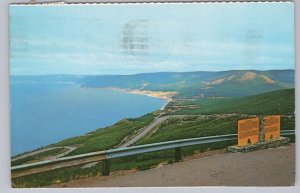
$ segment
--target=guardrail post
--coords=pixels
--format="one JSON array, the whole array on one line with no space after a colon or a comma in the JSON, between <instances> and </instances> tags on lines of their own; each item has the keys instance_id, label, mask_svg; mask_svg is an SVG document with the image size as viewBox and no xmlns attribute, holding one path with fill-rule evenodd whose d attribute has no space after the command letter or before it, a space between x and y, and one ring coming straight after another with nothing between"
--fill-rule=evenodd
<instances>
[{"instance_id":1,"label":"guardrail post","mask_svg":"<svg viewBox=\"0 0 300 193\"><path fill-rule=\"evenodd\" d=\"M103 159L102 166L102 174L103 176L107 176L110 175L110 159L105 159L104 161Z\"/></svg>"},{"instance_id":2,"label":"guardrail post","mask_svg":"<svg viewBox=\"0 0 300 193\"><path fill-rule=\"evenodd\" d=\"M175 162L179 162L182 158L182 154L181 147L176 147L175 150Z\"/></svg>"}]
</instances>

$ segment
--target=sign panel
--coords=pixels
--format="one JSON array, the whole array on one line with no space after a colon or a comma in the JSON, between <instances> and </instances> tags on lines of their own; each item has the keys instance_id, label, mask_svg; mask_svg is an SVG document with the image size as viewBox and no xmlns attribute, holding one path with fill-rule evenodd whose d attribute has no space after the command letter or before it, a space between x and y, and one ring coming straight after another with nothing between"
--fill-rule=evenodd
<instances>
[{"instance_id":1,"label":"sign panel","mask_svg":"<svg viewBox=\"0 0 300 193\"><path fill-rule=\"evenodd\" d=\"M254 144L258 142L259 142L259 118L258 117L254 118L241 120L238 121L238 146L245 146L250 144Z\"/></svg>"},{"instance_id":2,"label":"sign panel","mask_svg":"<svg viewBox=\"0 0 300 193\"><path fill-rule=\"evenodd\" d=\"M265 116L264 119L264 127L265 137L265 141L267 141L271 139L276 139L280 137L280 115L273 115L271 116Z\"/></svg>"}]
</instances>

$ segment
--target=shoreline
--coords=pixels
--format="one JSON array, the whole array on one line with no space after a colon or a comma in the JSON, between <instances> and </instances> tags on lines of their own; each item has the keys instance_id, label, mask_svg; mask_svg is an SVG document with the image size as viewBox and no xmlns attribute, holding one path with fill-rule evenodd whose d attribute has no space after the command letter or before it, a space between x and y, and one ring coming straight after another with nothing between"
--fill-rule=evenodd
<instances>
[{"instance_id":1,"label":"shoreline","mask_svg":"<svg viewBox=\"0 0 300 193\"><path fill-rule=\"evenodd\" d=\"M174 99L172 98L178 94L177 92L165 91L152 91L146 90L130 89L126 89L115 87L104 87L106 88L101 88L101 89L113 91L129 93L130 94L140 95L144 95L150 97L162 99L167 101L166 102L159 110L165 110L166 106Z\"/></svg>"},{"instance_id":2,"label":"shoreline","mask_svg":"<svg viewBox=\"0 0 300 193\"><path fill-rule=\"evenodd\" d=\"M165 104L159 109L161 110L165 110L167 106L172 100L170 99L171 100L167 100Z\"/></svg>"},{"instance_id":3,"label":"shoreline","mask_svg":"<svg viewBox=\"0 0 300 193\"><path fill-rule=\"evenodd\" d=\"M178 94L178 92L164 91L152 91L146 90L130 89L126 89L115 87L104 87L106 88L101 88L101 89L113 91L122 92L138 95L143 95L155 98L157 98L161 99L166 100L166 103L158 110L165 110L166 106L174 99L172 98Z\"/></svg>"},{"instance_id":4,"label":"shoreline","mask_svg":"<svg viewBox=\"0 0 300 193\"><path fill-rule=\"evenodd\" d=\"M167 91L152 91L148 90L130 89L126 89L115 87L104 87L99 89L114 91L123 92L132 94L141 95L145 95L151 97L162 99L170 101L172 100L172 98L178 94L177 92Z\"/></svg>"}]
</instances>

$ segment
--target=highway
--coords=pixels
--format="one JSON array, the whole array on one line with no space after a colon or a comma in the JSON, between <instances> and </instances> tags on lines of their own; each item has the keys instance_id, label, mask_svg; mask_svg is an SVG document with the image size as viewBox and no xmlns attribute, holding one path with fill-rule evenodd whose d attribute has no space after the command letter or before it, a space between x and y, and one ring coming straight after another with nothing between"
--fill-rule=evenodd
<instances>
[{"instance_id":1,"label":"highway","mask_svg":"<svg viewBox=\"0 0 300 193\"><path fill-rule=\"evenodd\" d=\"M159 125L166 120L172 116L162 116L154 119L154 121L142 129L141 132L140 132L132 138L130 139L126 142L120 145L119 147L126 147L130 146L141 139L154 129L155 127ZM178 115L177 117L183 117L183 115ZM173 116L171 117L175 117L176 116Z\"/></svg>"}]
</instances>

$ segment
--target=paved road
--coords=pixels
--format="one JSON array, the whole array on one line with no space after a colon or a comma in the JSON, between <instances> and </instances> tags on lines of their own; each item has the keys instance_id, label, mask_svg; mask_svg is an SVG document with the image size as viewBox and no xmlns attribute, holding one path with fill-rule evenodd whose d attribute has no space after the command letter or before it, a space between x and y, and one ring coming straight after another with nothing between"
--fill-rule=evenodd
<instances>
[{"instance_id":1,"label":"paved road","mask_svg":"<svg viewBox=\"0 0 300 193\"><path fill-rule=\"evenodd\" d=\"M157 126L159 125L166 120L171 117L184 117L184 115L175 115L173 116L164 116L155 118L154 121L142 129L142 131L138 133L138 134L128 141L123 144L122 144L118 147L127 147L133 144L141 139L145 136L153 129Z\"/></svg>"},{"instance_id":2,"label":"paved road","mask_svg":"<svg viewBox=\"0 0 300 193\"><path fill-rule=\"evenodd\" d=\"M53 147L51 148L47 148L38 150L28 153L22 155L11 159L11 161L14 161L25 158L29 156L32 156L40 153L54 149L58 148L57 147Z\"/></svg>"},{"instance_id":3,"label":"paved road","mask_svg":"<svg viewBox=\"0 0 300 193\"><path fill-rule=\"evenodd\" d=\"M50 147L52 148L47 148L38 150L28 153L25 154L14 158L10 160L13 161L14 161L25 158L29 156L31 156L44 152L54 149L61 148L61 147ZM69 149L68 150L62 153L52 156L50 156L44 159L44 160L55 159L63 156L75 150L76 148L77 150L77 147L65 146L63 148Z\"/></svg>"},{"instance_id":4,"label":"paved road","mask_svg":"<svg viewBox=\"0 0 300 193\"><path fill-rule=\"evenodd\" d=\"M232 153L218 154L202 158L192 159L174 164L161 167L146 171L132 172L128 174L117 175L113 174L107 177L101 176L94 177L89 179L72 181L64 185L64 187L131 187L135 186L140 187L145 187L180 186L264 186L288 186L294 184L295 172L295 145L291 144L290 146L247 153Z\"/></svg>"},{"instance_id":5,"label":"paved road","mask_svg":"<svg viewBox=\"0 0 300 193\"><path fill-rule=\"evenodd\" d=\"M70 153L78 148L79 147L67 146L62 147L67 149L68 149L68 150L59 154L52 156L50 156L44 159L45 160L51 160L59 158L64 156Z\"/></svg>"}]
</instances>

